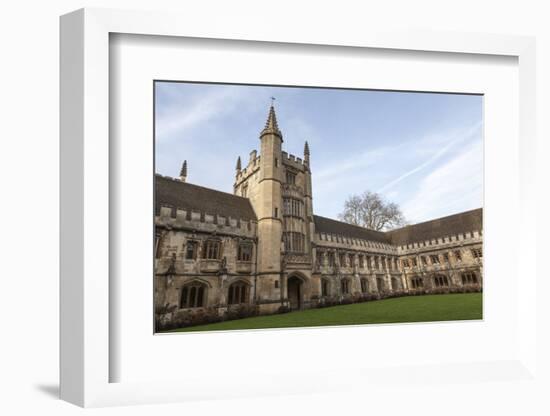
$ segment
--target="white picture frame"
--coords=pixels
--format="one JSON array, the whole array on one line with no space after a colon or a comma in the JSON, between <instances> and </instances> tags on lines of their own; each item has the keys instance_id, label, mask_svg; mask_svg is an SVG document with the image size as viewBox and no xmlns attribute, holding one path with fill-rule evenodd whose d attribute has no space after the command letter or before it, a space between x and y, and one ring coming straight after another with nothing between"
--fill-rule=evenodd
<instances>
[{"instance_id":1,"label":"white picture frame","mask_svg":"<svg viewBox=\"0 0 550 416\"><path fill-rule=\"evenodd\" d=\"M312 26L306 32L293 25L280 32L275 26L242 23L240 34L235 33L233 23L221 19L208 26L190 16L176 14L93 9L83 9L61 17L61 237L61 398L82 407L181 401L219 397L245 397L257 395L312 393L367 386L371 391L379 384L386 385L396 379L407 380L407 370L380 368L363 372L342 368L291 379L284 373L266 373L266 381L243 380L230 386L223 383L213 383L200 374L189 374L190 383L169 381L113 382L110 367L119 358L110 346L110 309L114 308L109 278L112 266L109 249L110 205L110 172L113 168L109 155L109 99L110 95L109 62L109 36L115 33L154 36L218 39L255 42L278 42L284 50L284 44L316 45L393 50L427 51L441 53L517 56L519 69L519 171L518 213L535 213L536 201L533 179L535 175L535 43L533 38L503 35L413 32L351 30L328 34L323 28ZM517 244L512 246L522 270L524 285L517 291L518 345L515 353L505 360L456 363L452 361L414 367L420 384L438 382L480 383L484 380L537 383L536 303L534 297L537 272L528 243L536 240L536 216L522 214L517 225ZM415 382L410 378L404 384Z\"/></svg>"}]
</instances>

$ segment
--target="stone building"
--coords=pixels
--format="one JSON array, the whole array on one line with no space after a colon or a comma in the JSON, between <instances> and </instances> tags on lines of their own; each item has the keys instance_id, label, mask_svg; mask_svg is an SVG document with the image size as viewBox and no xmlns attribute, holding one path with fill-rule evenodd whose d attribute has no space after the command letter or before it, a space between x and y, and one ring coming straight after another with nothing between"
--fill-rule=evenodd
<instances>
[{"instance_id":1,"label":"stone building","mask_svg":"<svg viewBox=\"0 0 550 416\"><path fill-rule=\"evenodd\" d=\"M188 183L186 161L177 179L156 174L155 199L155 305L172 310L187 310L216 309L221 315L232 305L256 305L260 313L274 313L284 306L293 310L311 307L328 299L338 302L350 298L376 294L436 293L457 290L482 290L482 208L386 232L375 231L315 215L312 202L312 177L309 145L305 143L303 159L282 151L283 136L278 126L275 111L272 105L265 126L260 135L260 154L253 150L245 167L239 157L237 161L233 195Z\"/></svg>"}]
</instances>

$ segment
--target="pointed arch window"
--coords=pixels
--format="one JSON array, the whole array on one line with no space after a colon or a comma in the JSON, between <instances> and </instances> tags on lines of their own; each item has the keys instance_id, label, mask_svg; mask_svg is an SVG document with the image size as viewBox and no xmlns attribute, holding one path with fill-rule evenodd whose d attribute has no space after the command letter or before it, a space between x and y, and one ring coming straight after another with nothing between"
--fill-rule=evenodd
<instances>
[{"instance_id":1,"label":"pointed arch window","mask_svg":"<svg viewBox=\"0 0 550 416\"><path fill-rule=\"evenodd\" d=\"M361 281L361 292L364 293L368 293L368 280L366 278L362 278Z\"/></svg>"},{"instance_id":2,"label":"pointed arch window","mask_svg":"<svg viewBox=\"0 0 550 416\"><path fill-rule=\"evenodd\" d=\"M342 294L349 294L350 292L350 280L346 278L341 280L341 290Z\"/></svg>"},{"instance_id":3,"label":"pointed arch window","mask_svg":"<svg viewBox=\"0 0 550 416\"><path fill-rule=\"evenodd\" d=\"M378 292L381 292L385 290L385 288L384 279L381 277L377 277L376 279L376 283Z\"/></svg>"},{"instance_id":4,"label":"pointed arch window","mask_svg":"<svg viewBox=\"0 0 550 416\"><path fill-rule=\"evenodd\" d=\"M477 284L478 282L476 274L472 272L466 272L461 275L462 283L464 285L473 284Z\"/></svg>"},{"instance_id":5,"label":"pointed arch window","mask_svg":"<svg viewBox=\"0 0 550 416\"><path fill-rule=\"evenodd\" d=\"M322 280L321 278L321 296L326 297L324 296L328 296L329 292L329 282L328 280L323 278Z\"/></svg>"},{"instance_id":6,"label":"pointed arch window","mask_svg":"<svg viewBox=\"0 0 550 416\"><path fill-rule=\"evenodd\" d=\"M449 281L447 276L443 275L437 275L435 276L434 277L434 283L435 287L448 287L449 285Z\"/></svg>"},{"instance_id":7,"label":"pointed arch window","mask_svg":"<svg viewBox=\"0 0 550 416\"><path fill-rule=\"evenodd\" d=\"M234 304L241 304L248 303L249 299L249 285L245 282L239 281L230 285L228 289L228 299L227 303L231 305Z\"/></svg>"},{"instance_id":8,"label":"pointed arch window","mask_svg":"<svg viewBox=\"0 0 550 416\"><path fill-rule=\"evenodd\" d=\"M400 286L399 281L396 277L392 277L391 280L391 289L395 291L395 290L399 290Z\"/></svg>"},{"instance_id":9,"label":"pointed arch window","mask_svg":"<svg viewBox=\"0 0 550 416\"><path fill-rule=\"evenodd\" d=\"M411 279L411 285L412 289L422 288L424 286L423 281L424 280L420 277L414 277L412 278Z\"/></svg>"},{"instance_id":10,"label":"pointed arch window","mask_svg":"<svg viewBox=\"0 0 550 416\"><path fill-rule=\"evenodd\" d=\"M180 308L193 308L202 307L206 306L206 296L207 288L205 284L200 282L193 282L183 286L180 297Z\"/></svg>"}]
</instances>

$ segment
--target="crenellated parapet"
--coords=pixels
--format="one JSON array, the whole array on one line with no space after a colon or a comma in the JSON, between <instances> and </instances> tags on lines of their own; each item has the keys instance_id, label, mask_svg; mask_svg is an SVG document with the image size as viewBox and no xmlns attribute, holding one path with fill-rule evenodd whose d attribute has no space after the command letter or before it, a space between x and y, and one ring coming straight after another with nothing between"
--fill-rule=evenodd
<instances>
[{"instance_id":1,"label":"crenellated parapet","mask_svg":"<svg viewBox=\"0 0 550 416\"><path fill-rule=\"evenodd\" d=\"M231 235L237 235L252 238L256 237L257 227L257 222L254 220L249 220L240 218L236 218L213 214L203 211L188 210L166 205L160 207L158 214L155 217L155 225L158 227L178 230L191 230L209 233L216 232Z\"/></svg>"},{"instance_id":2,"label":"crenellated parapet","mask_svg":"<svg viewBox=\"0 0 550 416\"><path fill-rule=\"evenodd\" d=\"M398 254L406 256L412 253L417 254L439 250L447 250L456 247L479 244L482 244L482 231L478 230L467 231L430 239L421 241L413 242L397 246Z\"/></svg>"},{"instance_id":3,"label":"crenellated parapet","mask_svg":"<svg viewBox=\"0 0 550 416\"><path fill-rule=\"evenodd\" d=\"M360 252L393 255L398 255L397 247L387 243L367 240L365 239L354 238L342 235L326 233L315 233L315 242L317 247L322 248L329 248L345 250L351 250Z\"/></svg>"},{"instance_id":4,"label":"crenellated parapet","mask_svg":"<svg viewBox=\"0 0 550 416\"><path fill-rule=\"evenodd\" d=\"M307 163L305 163L303 159L292 154L290 154L284 151L282 151L282 163L287 166L289 166L297 170L301 171L305 171L309 168L307 168Z\"/></svg>"}]
</instances>

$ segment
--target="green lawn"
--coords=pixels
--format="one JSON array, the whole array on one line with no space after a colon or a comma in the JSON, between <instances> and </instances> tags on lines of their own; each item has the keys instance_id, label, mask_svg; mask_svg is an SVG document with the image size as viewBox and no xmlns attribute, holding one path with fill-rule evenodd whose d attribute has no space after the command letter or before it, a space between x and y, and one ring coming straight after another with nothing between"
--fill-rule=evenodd
<instances>
[{"instance_id":1,"label":"green lawn","mask_svg":"<svg viewBox=\"0 0 550 416\"><path fill-rule=\"evenodd\" d=\"M304 327L335 325L390 323L463 320L482 319L482 293L476 293L464 294L430 295L404 297L317 309L311 309L283 314L261 316L197 326L173 330L167 332L186 332L220 330L275 328Z\"/></svg>"}]
</instances>

